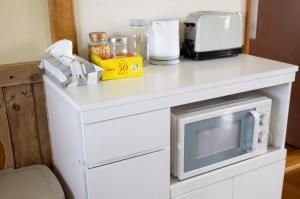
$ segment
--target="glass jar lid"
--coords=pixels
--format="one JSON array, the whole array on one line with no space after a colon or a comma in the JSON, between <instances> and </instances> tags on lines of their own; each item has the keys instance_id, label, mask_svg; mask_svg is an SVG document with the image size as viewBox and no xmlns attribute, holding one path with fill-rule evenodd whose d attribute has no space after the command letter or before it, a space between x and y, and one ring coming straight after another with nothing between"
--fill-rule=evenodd
<instances>
[{"instance_id":1,"label":"glass jar lid","mask_svg":"<svg viewBox=\"0 0 300 199\"><path fill-rule=\"evenodd\" d=\"M118 34L117 35L113 35L108 38L109 43L115 44L119 43L123 43L124 44L128 43L128 39L127 36L122 35Z\"/></svg>"},{"instance_id":2,"label":"glass jar lid","mask_svg":"<svg viewBox=\"0 0 300 199\"><path fill-rule=\"evenodd\" d=\"M132 26L139 26L139 27L147 25L146 24L146 20L144 19L133 19L129 20L129 25Z\"/></svg>"},{"instance_id":3,"label":"glass jar lid","mask_svg":"<svg viewBox=\"0 0 300 199\"><path fill-rule=\"evenodd\" d=\"M107 33L105 32L93 32L89 33L89 36L92 41L105 40L107 39Z\"/></svg>"}]
</instances>

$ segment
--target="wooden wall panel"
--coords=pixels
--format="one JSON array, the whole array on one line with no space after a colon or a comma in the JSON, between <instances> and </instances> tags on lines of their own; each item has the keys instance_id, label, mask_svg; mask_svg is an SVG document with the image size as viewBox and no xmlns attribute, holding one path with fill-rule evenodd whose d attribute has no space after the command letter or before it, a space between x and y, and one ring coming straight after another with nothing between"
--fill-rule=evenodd
<instances>
[{"instance_id":1,"label":"wooden wall panel","mask_svg":"<svg viewBox=\"0 0 300 199\"><path fill-rule=\"evenodd\" d=\"M12 147L11 142L10 134L7 117L6 113L6 109L3 94L1 87L0 89L0 144L1 146L0 147L5 147L0 151L2 151L2 155L0 155L0 166L1 164L3 168L14 168L14 160ZM1 170L1 166L0 167Z\"/></svg>"},{"instance_id":2,"label":"wooden wall panel","mask_svg":"<svg viewBox=\"0 0 300 199\"><path fill-rule=\"evenodd\" d=\"M49 10L51 23L52 37L52 41L55 42L62 39L68 39L72 41L73 43L73 52L77 54L77 40L75 23L74 18L73 0L48 0L49 4Z\"/></svg>"},{"instance_id":3,"label":"wooden wall panel","mask_svg":"<svg viewBox=\"0 0 300 199\"><path fill-rule=\"evenodd\" d=\"M42 75L40 69L38 68L39 62L28 62L26 63L4 65L0 65L0 139L4 144L6 163L5 168L17 168L34 164L41 163L47 165L52 169L52 161L49 134L45 100L42 79ZM0 162L3 162L3 156L0 157Z\"/></svg>"},{"instance_id":4,"label":"wooden wall panel","mask_svg":"<svg viewBox=\"0 0 300 199\"><path fill-rule=\"evenodd\" d=\"M25 84L41 82L42 80L42 75L39 68L38 69L39 62L28 62L24 63L14 64L1 65L0 68L0 87L10 86L15 85Z\"/></svg>"},{"instance_id":5,"label":"wooden wall panel","mask_svg":"<svg viewBox=\"0 0 300 199\"><path fill-rule=\"evenodd\" d=\"M250 28L250 20L252 9L251 4L252 6L251 1L253 0L246 0L246 12L245 27L244 44L244 53L249 54L250 48L250 38L249 34Z\"/></svg>"},{"instance_id":6,"label":"wooden wall panel","mask_svg":"<svg viewBox=\"0 0 300 199\"><path fill-rule=\"evenodd\" d=\"M5 101L7 109L7 113L9 124L12 142L15 160L15 167L17 168L34 164L38 164L42 163L37 124L35 114L35 108L33 94L31 84L17 86L7 87L3 89Z\"/></svg>"},{"instance_id":7,"label":"wooden wall panel","mask_svg":"<svg viewBox=\"0 0 300 199\"><path fill-rule=\"evenodd\" d=\"M51 166L52 162L52 157L51 153L50 140L49 136L48 123L45 100L44 89L43 83L35 83L37 84L33 84L33 90L35 102L36 115L37 125L39 136L40 147L41 151L42 163Z\"/></svg>"}]
</instances>

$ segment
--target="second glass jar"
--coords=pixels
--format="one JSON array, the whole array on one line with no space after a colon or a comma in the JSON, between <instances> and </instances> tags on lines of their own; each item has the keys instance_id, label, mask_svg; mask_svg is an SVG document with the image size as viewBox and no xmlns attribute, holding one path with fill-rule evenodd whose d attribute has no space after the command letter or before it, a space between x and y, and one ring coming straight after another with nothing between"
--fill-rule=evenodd
<instances>
[{"instance_id":1,"label":"second glass jar","mask_svg":"<svg viewBox=\"0 0 300 199\"><path fill-rule=\"evenodd\" d=\"M113 58L120 56L127 56L128 52L128 39L127 37L120 34L115 34L111 36L110 36L108 40L110 45L111 58L112 57Z\"/></svg>"},{"instance_id":2,"label":"second glass jar","mask_svg":"<svg viewBox=\"0 0 300 199\"><path fill-rule=\"evenodd\" d=\"M129 21L130 29L131 29L129 37L129 42L128 47L129 45L129 51L140 55L142 56L144 63L148 61L148 33L146 20L142 19L132 19Z\"/></svg>"}]
</instances>

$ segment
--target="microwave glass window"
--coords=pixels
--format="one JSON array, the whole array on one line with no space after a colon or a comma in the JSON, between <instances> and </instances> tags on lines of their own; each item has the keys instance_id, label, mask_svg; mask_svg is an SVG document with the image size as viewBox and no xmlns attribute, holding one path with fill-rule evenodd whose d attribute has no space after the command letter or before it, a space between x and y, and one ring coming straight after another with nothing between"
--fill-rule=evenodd
<instances>
[{"instance_id":1,"label":"microwave glass window","mask_svg":"<svg viewBox=\"0 0 300 199\"><path fill-rule=\"evenodd\" d=\"M211 129L205 129L199 130L196 134L196 142L197 144L195 148L196 151L194 153L196 158L203 158L207 156L209 156L220 153L221 152L239 148L240 144L240 137L239 130L241 126L241 121L231 123L227 123ZM207 140L215 141L212 143L208 142Z\"/></svg>"},{"instance_id":2,"label":"microwave glass window","mask_svg":"<svg viewBox=\"0 0 300 199\"><path fill-rule=\"evenodd\" d=\"M250 110L227 114L222 116L185 124L184 129L184 171L187 172L207 166L216 163L246 154L252 151L254 126L255 120L250 112L251 110Z\"/></svg>"}]
</instances>

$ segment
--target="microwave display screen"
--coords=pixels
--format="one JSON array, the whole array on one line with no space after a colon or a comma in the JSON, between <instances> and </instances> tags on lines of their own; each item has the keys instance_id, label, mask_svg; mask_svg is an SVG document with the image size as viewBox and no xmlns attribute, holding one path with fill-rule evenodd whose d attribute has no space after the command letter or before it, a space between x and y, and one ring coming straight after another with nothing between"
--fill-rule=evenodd
<instances>
[{"instance_id":1,"label":"microwave display screen","mask_svg":"<svg viewBox=\"0 0 300 199\"><path fill-rule=\"evenodd\" d=\"M203 167L239 156L251 152L253 143L254 119L250 112L254 109L227 114L221 116L195 122L185 124L184 129L184 171L187 172Z\"/></svg>"}]
</instances>

